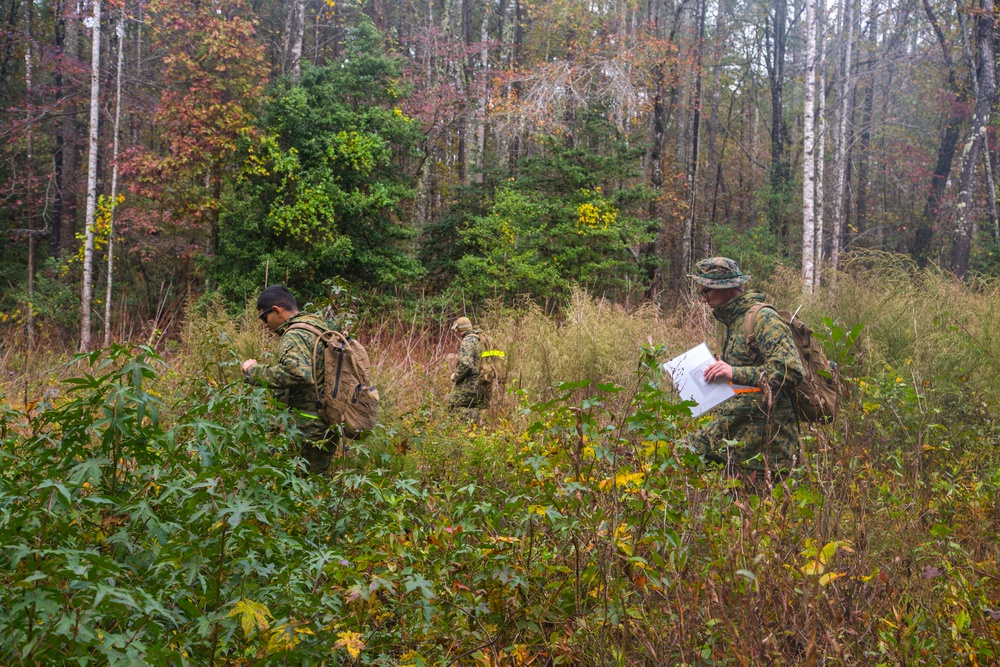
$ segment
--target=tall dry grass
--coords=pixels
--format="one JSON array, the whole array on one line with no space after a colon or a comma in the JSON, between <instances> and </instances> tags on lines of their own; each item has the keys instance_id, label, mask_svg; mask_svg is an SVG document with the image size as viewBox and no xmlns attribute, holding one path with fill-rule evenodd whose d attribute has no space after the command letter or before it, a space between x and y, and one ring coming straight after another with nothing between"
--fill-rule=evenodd
<instances>
[{"instance_id":1,"label":"tall dry grass","mask_svg":"<svg viewBox=\"0 0 1000 667\"><path fill-rule=\"evenodd\" d=\"M964 284L941 270L918 270L908 259L887 253L864 252L847 257L835 279L814 295L803 295L796 270L779 267L767 282L748 286L763 291L774 305L795 311L819 331L826 316L846 327L865 324L857 373L869 375L890 366L905 369L908 381L920 383L956 379L964 386L991 393L1000 380L1000 300L1000 279L977 279ZM556 315L550 315L528 300L511 307L490 303L472 317L508 355L510 388L523 389L531 396L542 397L556 382L585 380L627 384L634 372L643 344L664 345L668 354L678 353L703 340L717 348L723 331L705 306L685 291L669 309L649 303L629 309L578 290ZM452 319L462 313L429 308L361 318L355 332L370 350L375 381L382 390L387 417L441 402L450 389L449 377L460 343L449 329ZM277 340L262 328L252 305L233 315L219 299L189 304L176 335L131 341L150 344L166 357L178 377L208 374L219 382L239 378L238 361L249 358L272 362ZM72 357L73 349L48 349L30 354L13 344L0 351L0 388L7 396L34 395L53 388L70 370L64 363ZM517 400L506 398L508 408Z\"/></svg>"},{"instance_id":2,"label":"tall dry grass","mask_svg":"<svg viewBox=\"0 0 1000 667\"><path fill-rule=\"evenodd\" d=\"M836 276L814 295L802 295L797 271L786 268L779 269L764 287L774 305L793 310L802 304L801 316L816 330L821 330L824 316L836 321L846 328L864 324L858 373L872 374L883 371L887 365L904 372L910 382L948 382L957 380L970 389L993 394L1000 378L1000 297L1000 280L993 278L975 278L965 283L939 268L920 270L905 256L866 250L848 255Z\"/></svg>"}]
</instances>

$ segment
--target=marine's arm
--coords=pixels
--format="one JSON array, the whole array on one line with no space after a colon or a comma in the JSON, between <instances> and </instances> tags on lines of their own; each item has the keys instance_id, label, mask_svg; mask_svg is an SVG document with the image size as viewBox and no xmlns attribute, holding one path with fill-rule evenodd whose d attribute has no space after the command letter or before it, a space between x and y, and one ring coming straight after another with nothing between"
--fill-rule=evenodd
<instances>
[{"instance_id":1,"label":"marine's arm","mask_svg":"<svg viewBox=\"0 0 1000 667\"><path fill-rule=\"evenodd\" d=\"M467 377L476 369L479 346L478 338L474 335L468 334L462 340L459 357L455 372L453 376L453 381L457 384L461 382Z\"/></svg>"},{"instance_id":2,"label":"marine's arm","mask_svg":"<svg viewBox=\"0 0 1000 667\"><path fill-rule=\"evenodd\" d=\"M760 366L737 366L733 368L733 382L737 384L755 386L767 383L775 392L787 386L794 387L804 378L804 369L789 328L775 311L769 308L758 310L754 323L757 347L765 362Z\"/></svg>"},{"instance_id":3,"label":"marine's arm","mask_svg":"<svg viewBox=\"0 0 1000 667\"><path fill-rule=\"evenodd\" d=\"M294 329L283 334L279 344L278 361L275 365L266 365L258 364L250 367L245 373L245 378L248 383L274 388L287 388L312 385L314 381L312 358L315 336L303 330Z\"/></svg>"}]
</instances>

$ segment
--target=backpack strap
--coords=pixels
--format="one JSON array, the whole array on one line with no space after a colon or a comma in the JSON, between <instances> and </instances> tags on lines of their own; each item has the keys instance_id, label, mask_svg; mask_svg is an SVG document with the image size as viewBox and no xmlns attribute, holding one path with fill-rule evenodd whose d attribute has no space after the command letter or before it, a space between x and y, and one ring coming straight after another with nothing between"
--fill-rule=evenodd
<instances>
[{"instance_id":1,"label":"backpack strap","mask_svg":"<svg viewBox=\"0 0 1000 667\"><path fill-rule=\"evenodd\" d=\"M757 346L757 339L755 329L756 317L761 309L768 308L777 312L777 309L772 305L766 302L758 302L751 307L745 316L744 325L744 333L749 347L760 357L760 352Z\"/></svg>"}]
</instances>

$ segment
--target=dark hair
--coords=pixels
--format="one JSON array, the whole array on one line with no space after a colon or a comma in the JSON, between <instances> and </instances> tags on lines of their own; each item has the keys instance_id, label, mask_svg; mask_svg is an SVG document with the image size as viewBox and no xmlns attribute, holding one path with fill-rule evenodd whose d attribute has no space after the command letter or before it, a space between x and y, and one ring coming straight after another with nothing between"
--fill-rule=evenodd
<instances>
[{"instance_id":1,"label":"dark hair","mask_svg":"<svg viewBox=\"0 0 1000 667\"><path fill-rule=\"evenodd\" d=\"M287 288L282 285L272 285L265 288L259 296L256 305L259 312L276 306L291 312L298 312L298 307L295 298Z\"/></svg>"}]
</instances>

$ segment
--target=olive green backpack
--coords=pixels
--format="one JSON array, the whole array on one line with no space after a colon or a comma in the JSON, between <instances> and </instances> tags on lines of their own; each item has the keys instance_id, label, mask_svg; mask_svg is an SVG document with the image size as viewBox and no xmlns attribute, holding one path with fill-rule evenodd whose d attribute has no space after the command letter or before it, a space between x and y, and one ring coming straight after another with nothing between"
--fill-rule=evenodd
<instances>
[{"instance_id":1,"label":"olive green backpack","mask_svg":"<svg viewBox=\"0 0 1000 667\"><path fill-rule=\"evenodd\" d=\"M370 361L366 350L356 339L335 330L323 330L305 323L293 323L288 330L301 329L316 335L316 340L313 347L312 362L315 377L318 348L321 340L324 346L324 387L316 386L317 402L319 406L319 414L325 423L332 426L342 425L344 435L349 438L356 438L375 428L377 421L379 394L376 388L370 384Z\"/></svg>"},{"instance_id":2,"label":"olive green backpack","mask_svg":"<svg viewBox=\"0 0 1000 667\"><path fill-rule=\"evenodd\" d=\"M747 313L744 323L744 331L749 347L757 357L763 357L758 349L754 328L757 313L764 308L773 309L790 328L795 346L799 354L805 372L803 379L795 388L795 397L797 412L800 419L810 422L824 423L833 419L838 412L841 395L844 391L844 387L836 375L834 366L827 359L819 342L814 338L812 330L794 314L787 311L779 310L769 303L756 303Z\"/></svg>"}]
</instances>

